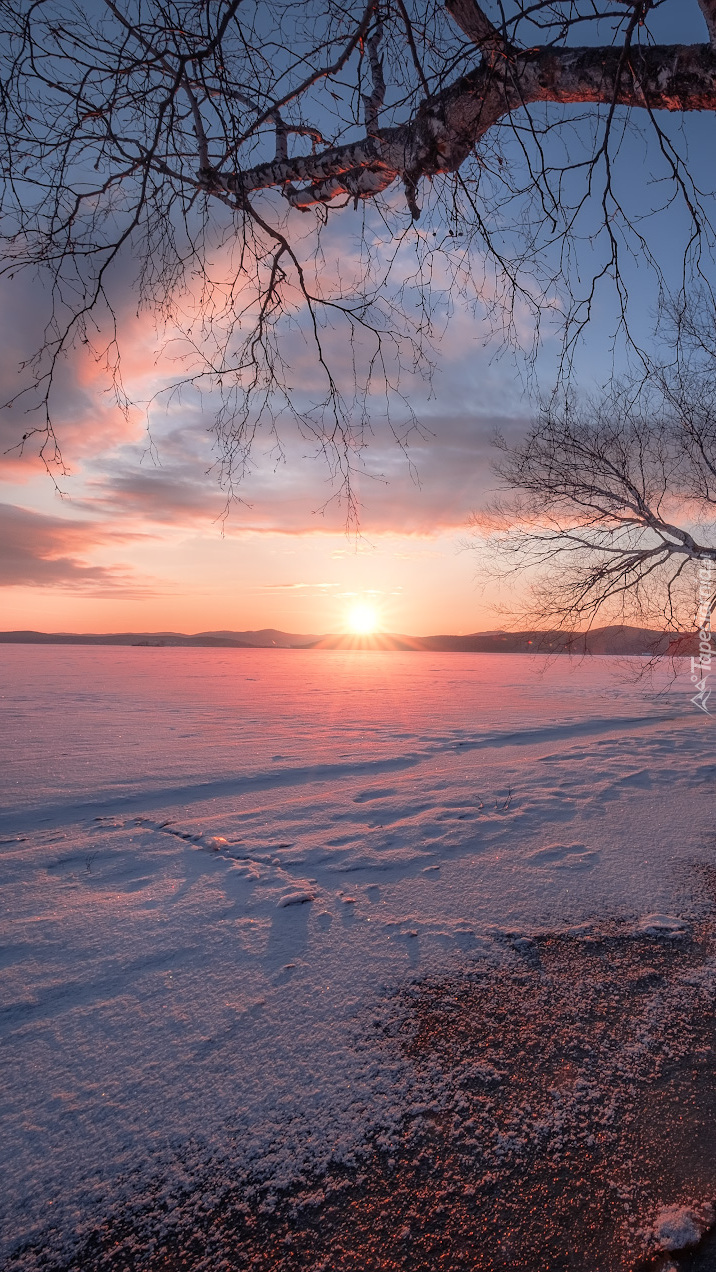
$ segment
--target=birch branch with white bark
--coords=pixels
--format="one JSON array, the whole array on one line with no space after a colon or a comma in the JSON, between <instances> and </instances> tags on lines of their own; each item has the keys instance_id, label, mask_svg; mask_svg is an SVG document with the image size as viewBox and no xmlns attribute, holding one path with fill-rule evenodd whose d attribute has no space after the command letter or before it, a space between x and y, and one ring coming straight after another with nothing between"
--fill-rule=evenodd
<instances>
[{"instance_id":1,"label":"birch branch with white bark","mask_svg":"<svg viewBox=\"0 0 716 1272\"><path fill-rule=\"evenodd\" d=\"M709 44L638 47L631 50L626 62L619 47L543 48L524 50L497 65L487 60L435 96L425 99L409 121L397 126L375 129L370 136L309 155L271 161L243 171L211 174L213 183L224 191L242 197L270 187L281 187L293 206L303 209L343 195L371 199L398 178L414 181L456 171L488 132L506 117L535 103L612 105L668 112L716 111L716 49Z\"/></svg>"}]
</instances>

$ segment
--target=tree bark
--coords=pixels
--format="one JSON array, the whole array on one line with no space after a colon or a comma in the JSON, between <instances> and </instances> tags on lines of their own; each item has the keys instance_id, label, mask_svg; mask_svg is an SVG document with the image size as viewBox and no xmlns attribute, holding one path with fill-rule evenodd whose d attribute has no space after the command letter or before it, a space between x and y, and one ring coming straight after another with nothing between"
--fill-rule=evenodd
<instances>
[{"instance_id":1,"label":"tree bark","mask_svg":"<svg viewBox=\"0 0 716 1272\"><path fill-rule=\"evenodd\" d=\"M711 43L716 43L716 0L699 0L699 4L705 19L707 26Z\"/></svg>"},{"instance_id":2,"label":"tree bark","mask_svg":"<svg viewBox=\"0 0 716 1272\"><path fill-rule=\"evenodd\" d=\"M536 103L613 105L657 111L716 111L716 47L705 44L626 48L621 47L541 48L519 51L509 50L499 59L487 57L475 69L438 94L422 102L412 119L401 125L375 130L370 137L310 155L272 161L232 174L208 173L208 184L240 196L279 185L293 206L303 208L344 195L372 198L399 177L413 185L421 178L456 171L487 132L509 114ZM701 7L716 14L716 3L704 0Z\"/></svg>"}]
</instances>

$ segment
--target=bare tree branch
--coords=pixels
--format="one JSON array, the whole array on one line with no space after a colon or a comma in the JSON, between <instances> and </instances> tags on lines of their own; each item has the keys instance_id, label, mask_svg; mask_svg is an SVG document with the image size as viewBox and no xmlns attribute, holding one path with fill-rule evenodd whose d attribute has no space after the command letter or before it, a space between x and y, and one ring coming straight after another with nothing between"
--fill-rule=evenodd
<instances>
[{"instance_id":1,"label":"bare tree branch","mask_svg":"<svg viewBox=\"0 0 716 1272\"><path fill-rule=\"evenodd\" d=\"M499 76L492 66L477 68L429 101L422 103L410 123L373 132L369 137L315 154L278 163L274 161L234 174L213 173L213 181L229 192L244 194L291 182L311 182L304 191L291 189L291 203L301 207L346 193L372 197L398 176L409 173L413 180L458 170L478 142L506 115L536 103L584 103L645 108L651 111L716 111L716 52L708 46L656 46L632 51L625 67L620 49L600 47L557 50L533 50L520 54ZM381 181L374 179L377 171L384 175Z\"/></svg>"},{"instance_id":2,"label":"bare tree branch","mask_svg":"<svg viewBox=\"0 0 716 1272\"><path fill-rule=\"evenodd\" d=\"M501 55L509 55L510 47L508 42L488 17L476 0L445 0L445 8L466 37L480 48L488 59Z\"/></svg>"},{"instance_id":3,"label":"bare tree branch","mask_svg":"<svg viewBox=\"0 0 716 1272\"><path fill-rule=\"evenodd\" d=\"M39 270L48 307L42 346L24 362L22 387L12 400L30 413L17 444L39 441L50 464L58 457L52 411L59 362L79 343L106 364L121 409L129 406L119 356L117 301L132 270L134 295L155 316L159 333L180 341L187 370L175 383L187 392L207 388L222 396L215 427L222 453L243 472L254 438L264 429L278 446L284 417L326 454L343 483L370 433L375 393L385 396L387 419L397 403L396 439L418 426L402 385L405 373L431 374L436 324L462 303L504 340L516 342L531 323L536 343L542 320L563 321L563 368L608 285L614 288L617 331L630 340L627 255L652 271L658 299L673 286L686 294L696 277L712 288L709 254L716 252L713 202L668 116L716 110L716 45L657 44L650 26L654 10L669 12L677 29L688 0L517 0L507 8L494 0L452 0L429 6L406 0L388 6L377 0L140 0L0 0L1 278ZM671 217L677 205L684 234L680 281L674 286L672 251L660 254L647 217ZM351 205L364 211L345 226L363 239L349 255L327 260L325 225ZM642 131L651 186L636 211L627 155L629 130ZM295 381L286 340L298 333L310 346L317 374L309 393ZM336 374L328 351L332 333L347 358L349 385ZM700 1L712 34L714 5ZM627 195L617 182L620 165L627 168Z\"/></svg>"},{"instance_id":4,"label":"bare tree branch","mask_svg":"<svg viewBox=\"0 0 716 1272\"><path fill-rule=\"evenodd\" d=\"M369 136L377 129L379 116L385 100L386 86L383 71L383 65L379 52L383 31L382 23L379 18L373 31L366 41L366 48L368 53L373 86L373 92L369 95L364 95L365 123L366 131Z\"/></svg>"},{"instance_id":5,"label":"bare tree branch","mask_svg":"<svg viewBox=\"0 0 716 1272\"><path fill-rule=\"evenodd\" d=\"M716 600L716 368L702 365L685 374L654 367L650 379L635 392L632 385L615 386L610 395L579 410L569 399L556 408L546 408L525 439L512 448L498 438L502 456L496 468L506 494L474 516L474 524L501 578L526 570L531 571L530 599L520 618L534 624L584 629L599 617L647 621L687 630L693 628L703 598L698 571L705 562L709 568L711 606Z\"/></svg>"},{"instance_id":6,"label":"bare tree branch","mask_svg":"<svg viewBox=\"0 0 716 1272\"><path fill-rule=\"evenodd\" d=\"M704 16L706 23L711 44L716 43L716 5L715 0L699 0L699 6Z\"/></svg>"}]
</instances>

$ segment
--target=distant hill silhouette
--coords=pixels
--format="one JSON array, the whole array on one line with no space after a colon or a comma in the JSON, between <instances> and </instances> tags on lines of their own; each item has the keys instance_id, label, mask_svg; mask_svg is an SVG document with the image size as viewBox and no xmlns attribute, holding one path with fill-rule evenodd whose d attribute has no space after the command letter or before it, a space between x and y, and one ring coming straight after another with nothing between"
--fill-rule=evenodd
<instances>
[{"instance_id":1,"label":"distant hill silhouette","mask_svg":"<svg viewBox=\"0 0 716 1272\"><path fill-rule=\"evenodd\" d=\"M251 644L236 637L219 637L206 633L187 635L171 632L98 634L44 633L32 631L15 631L13 632L0 632L0 643L16 643L105 646L195 647L218 648L222 647L251 648Z\"/></svg>"},{"instance_id":2,"label":"distant hill silhouette","mask_svg":"<svg viewBox=\"0 0 716 1272\"><path fill-rule=\"evenodd\" d=\"M644 655L651 656L691 654L697 652L698 638L696 633L665 632L622 625L610 625L583 633L555 631L532 631L518 632L496 631L459 635L445 634L425 637L385 634L375 634L367 636L331 635L322 637L309 647L329 649L385 649L442 652L518 653L597 655Z\"/></svg>"},{"instance_id":3,"label":"distant hill silhouette","mask_svg":"<svg viewBox=\"0 0 716 1272\"><path fill-rule=\"evenodd\" d=\"M0 643L19 644L103 645L161 647L314 649L439 652L512 653L597 655L688 656L698 652L698 634L693 632L666 632L623 625L610 625L583 633L552 631L520 632L492 631L461 635L448 634L422 637L383 633L367 635L331 634L322 636L288 633L272 628L241 632L229 631L201 632L193 635L171 632L99 634L47 633L31 631L0 631Z\"/></svg>"},{"instance_id":4,"label":"distant hill silhouette","mask_svg":"<svg viewBox=\"0 0 716 1272\"><path fill-rule=\"evenodd\" d=\"M315 635L307 635L287 633L274 628L267 628L254 631L235 632L229 631L220 631L201 633L201 637L208 637L220 639L229 639L247 644L253 647L273 647L280 648L303 647L313 644L321 638Z\"/></svg>"}]
</instances>

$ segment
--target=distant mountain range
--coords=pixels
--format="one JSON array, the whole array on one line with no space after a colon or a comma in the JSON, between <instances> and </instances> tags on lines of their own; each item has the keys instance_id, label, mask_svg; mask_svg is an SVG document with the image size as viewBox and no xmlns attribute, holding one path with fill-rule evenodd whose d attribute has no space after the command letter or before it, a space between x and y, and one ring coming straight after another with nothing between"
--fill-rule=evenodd
<instances>
[{"instance_id":1,"label":"distant mountain range","mask_svg":"<svg viewBox=\"0 0 716 1272\"><path fill-rule=\"evenodd\" d=\"M101 645L155 647L252 648L366 650L443 652L518 653L597 655L692 655L698 651L698 634L691 632L668 632L621 625L614 625L593 629L587 633L552 631L513 632L503 631L480 632L467 635L439 635L424 637L377 633L365 636L332 634L322 636L290 633L271 628L254 631L210 631L190 635L173 632L98 634L46 633L31 631L0 631L0 643L21 644Z\"/></svg>"},{"instance_id":2,"label":"distant mountain range","mask_svg":"<svg viewBox=\"0 0 716 1272\"><path fill-rule=\"evenodd\" d=\"M234 632L229 631L203 632L191 635L173 632L86 634L64 633L46 633L31 631L0 632L0 643L5 643L166 647L247 648L300 648L313 645L323 639L319 636L286 633L273 629L263 629L259 631Z\"/></svg>"}]
</instances>

